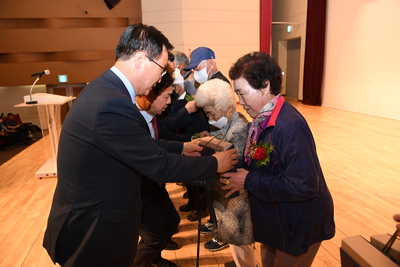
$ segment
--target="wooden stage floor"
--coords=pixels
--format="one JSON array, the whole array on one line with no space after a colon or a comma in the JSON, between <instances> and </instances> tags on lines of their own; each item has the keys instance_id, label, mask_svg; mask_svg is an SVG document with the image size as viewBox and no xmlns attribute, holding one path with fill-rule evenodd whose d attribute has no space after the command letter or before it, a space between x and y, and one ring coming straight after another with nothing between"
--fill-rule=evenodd
<instances>
[{"instance_id":1,"label":"wooden stage floor","mask_svg":"<svg viewBox=\"0 0 400 267\"><path fill-rule=\"evenodd\" d=\"M343 238L360 234L367 239L372 235L395 232L395 224L392 218L393 214L400 213L400 195L399 191L400 175L400 121L324 107L307 106L291 101L306 118L313 132L316 142L319 156L327 182L334 199L335 208L336 235L332 240L324 241L312 266L317 267L337 267L341 265L339 249ZM37 266L41 267L54 266L42 245L44 231L57 178L37 179L34 174L46 160L48 155L44 151L45 137L0 166L0 267ZM175 262L180 266L196 266L197 222L190 222L185 219L187 213L181 213L182 220L178 232L172 239L184 246L177 251L163 251L163 257ZM203 248L203 243L211 239L213 235L201 235L200 266L210 267L223 266L225 262L232 260L229 248L213 253ZM168 189L177 208L187 202L181 197L185 189L175 184L168 184Z\"/></svg>"}]
</instances>

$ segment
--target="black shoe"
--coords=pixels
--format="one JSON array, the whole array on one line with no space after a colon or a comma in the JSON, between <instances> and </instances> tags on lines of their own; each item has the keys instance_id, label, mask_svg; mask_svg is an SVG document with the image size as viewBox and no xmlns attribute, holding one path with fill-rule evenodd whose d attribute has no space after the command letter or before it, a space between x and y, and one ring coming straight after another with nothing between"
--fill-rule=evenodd
<instances>
[{"instance_id":1,"label":"black shoe","mask_svg":"<svg viewBox=\"0 0 400 267\"><path fill-rule=\"evenodd\" d=\"M182 246L171 240L170 239L164 248L164 250L177 250L181 248Z\"/></svg>"},{"instance_id":2,"label":"black shoe","mask_svg":"<svg viewBox=\"0 0 400 267\"><path fill-rule=\"evenodd\" d=\"M209 215L208 210L209 209L206 209L202 210L201 214L198 213L200 212L196 209L197 210L193 210L189 215L188 213L187 220L192 221L197 221L201 218L205 217Z\"/></svg>"},{"instance_id":3,"label":"black shoe","mask_svg":"<svg viewBox=\"0 0 400 267\"><path fill-rule=\"evenodd\" d=\"M200 226L199 229L200 233L205 234L210 234L214 233L213 227L213 223L208 220L206 224Z\"/></svg>"},{"instance_id":4,"label":"black shoe","mask_svg":"<svg viewBox=\"0 0 400 267\"><path fill-rule=\"evenodd\" d=\"M186 212L193 211L195 209L194 206L188 203L186 204L185 204L179 207L179 210L182 212Z\"/></svg>"},{"instance_id":5,"label":"black shoe","mask_svg":"<svg viewBox=\"0 0 400 267\"><path fill-rule=\"evenodd\" d=\"M218 239L219 238L214 237L214 238L205 243L204 246L207 249L212 252L215 252L221 250L226 247L230 245L229 244L223 241Z\"/></svg>"},{"instance_id":6,"label":"black shoe","mask_svg":"<svg viewBox=\"0 0 400 267\"><path fill-rule=\"evenodd\" d=\"M223 264L225 265L223 266L228 267L237 267L237 266L234 261L230 261Z\"/></svg>"},{"instance_id":7,"label":"black shoe","mask_svg":"<svg viewBox=\"0 0 400 267\"><path fill-rule=\"evenodd\" d=\"M159 259L155 259L151 264L151 267L178 267L174 262L167 260L163 258L157 258Z\"/></svg>"}]
</instances>

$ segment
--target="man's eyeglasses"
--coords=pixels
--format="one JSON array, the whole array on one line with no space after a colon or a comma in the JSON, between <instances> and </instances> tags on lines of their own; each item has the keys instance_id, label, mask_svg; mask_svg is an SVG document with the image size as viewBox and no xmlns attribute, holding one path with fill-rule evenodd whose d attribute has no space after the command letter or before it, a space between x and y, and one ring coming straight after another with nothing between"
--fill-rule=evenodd
<instances>
[{"instance_id":1,"label":"man's eyeglasses","mask_svg":"<svg viewBox=\"0 0 400 267\"><path fill-rule=\"evenodd\" d=\"M151 58L150 57L146 55L146 56L150 61L154 63L162 69L163 71L161 75L162 78L167 72L166 68L163 67Z\"/></svg>"}]
</instances>

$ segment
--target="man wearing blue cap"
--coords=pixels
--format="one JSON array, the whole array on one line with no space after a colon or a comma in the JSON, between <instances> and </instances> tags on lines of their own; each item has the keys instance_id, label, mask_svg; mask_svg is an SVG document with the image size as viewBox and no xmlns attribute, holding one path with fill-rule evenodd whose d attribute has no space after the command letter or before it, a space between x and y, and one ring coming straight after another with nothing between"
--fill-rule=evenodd
<instances>
[{"instance_id":1,"label":"man wearing blue cap","mask_svg":"<svg viewBox=\"0 0 400 267\"><path fill-rule=\"evenodd\" d=\"M230 84L229 80L217 69L215 53L210 48L204 47L198 47L191 53L189 65L183 68L185 71L194 69L194 79L201 84L212 79L220 79ZM203 217L207 215L204 211L208 211L204 206L205 203L201 203L200 196L198 193L203 194L212 202L210 192L206 192L201 187L197 191L195 185L187 185L189 200L188 204L184 205L179 208L182 211L187 211L191 209L195 209L187 216L187 220L194 221L199 220L199 216ZM205 248L213 252L218 251L228 246L228 243L222 241L216 234L213 238L204 244ZM210 218L205 225L201 225L199 229L201 233L208 234L214 233L214 221L216 220L212 205L213 204L207 206L211 217ZM199 213L198 205L203 208L203 212ZM188 208L191 204L195 207Z\"/></svg>"},{"instance_id":2,"label":"man wearing blue cap","mask_svg":"<svg viewBox=\"0 0 400 267\"><path fill-rule=\"evenodd\" d=\"M184 68L186 71L194 69L194 78L198 83L202 84L208 80L217 78L225 81L228 83L230 83L228 79L217 69L215 53L210 49L206 47L198 47L191 53L189 65Z\"/></svg>"}]
</instances>

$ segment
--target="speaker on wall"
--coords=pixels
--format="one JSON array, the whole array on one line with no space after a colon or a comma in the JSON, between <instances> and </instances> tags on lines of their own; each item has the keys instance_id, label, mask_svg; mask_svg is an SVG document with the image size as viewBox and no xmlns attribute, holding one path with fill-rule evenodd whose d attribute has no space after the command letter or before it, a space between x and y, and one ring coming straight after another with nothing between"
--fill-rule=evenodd
<instances>
[{"instance_id":1,"label":"speaker on wall","mask_svg":"<svg viewBox=\"0 0 400 267\"><path fill-rule=\"evenodd\" d=\"M110 10L116 6L121 0L104 0L105 3Z\"/></svg>"}]
</instances>

